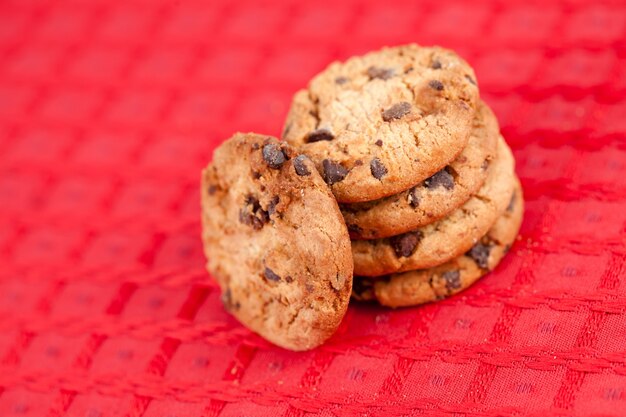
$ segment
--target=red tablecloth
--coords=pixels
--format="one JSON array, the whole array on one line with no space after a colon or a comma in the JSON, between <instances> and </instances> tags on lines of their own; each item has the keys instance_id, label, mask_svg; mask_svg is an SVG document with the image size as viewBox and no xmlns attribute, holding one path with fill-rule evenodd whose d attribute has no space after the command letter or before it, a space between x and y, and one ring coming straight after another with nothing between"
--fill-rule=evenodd
<instances>
[{"instance_id":1,"label":"red tablecloth","mask_svg":"<svg viewBox=\"0 0 626 417\"><path fill-rule=\"evenodd\" d=\"M623 1L365 1L167 1L61 1L5 0L0 3L0 416L353 416L626 415L626 6ZM499 116L503 133L514 150L528 205L520 240L500 267L464 294L436 304L394 311L365 305L352 305L339 333L325 346L309 353L292 353L273 347L245 329L223 311L216 286L204 271L199 235L198 173L217 144L237 130L279 134L292 93L331 61L386 45L415 42L455 48L475 67L483 96Z\"/></svg>"}]
</instances>

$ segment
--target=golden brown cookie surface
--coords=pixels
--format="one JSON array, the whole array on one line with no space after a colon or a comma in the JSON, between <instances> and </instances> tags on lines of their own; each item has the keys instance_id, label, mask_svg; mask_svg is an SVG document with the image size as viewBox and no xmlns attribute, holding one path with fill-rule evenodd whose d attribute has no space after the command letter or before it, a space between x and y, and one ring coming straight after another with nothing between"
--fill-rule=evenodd
<instances>
[{"instance_id":1,"label":"golden brown cookie surface","mask_svg":"<svg viewBox=\"0 0 626 417\"><path fill-rule=\"evenodd\" d=\"M506 254L515 240L523 219L523 199L521 187L518 182L512 203L484 237L471 248L467 253L444 264L434 268L411 271L391 275L382 279L355 277L353 297L360 300L376 300L383 305L393 307L411 306L434 301L453 295L469 287L480 278L494 269Z\"/></svg>"},{"instance_id":2,"label":"golden brown cookie surface","mask_svg":"<svg viewBox=\"0 0 626 417\"><path fill-rule=\"evenodd\" d=\"M457 158L444 168L420 184L400 193L382 199L369 202L340 205L352 239L374 239L397 235L433 222L443 217L466 202L483 184L488 174L487 167L495 156L499 134L499 129L496 117L486 104L480 102L468 144Z\"/></svg>"},{"instance_id":3,"label":"golden brown cookie surface","mask_svg":"<svg viewBox=\"0 0 626 417\"><path fill-rule=\"evenodd\" d=\"M377 51L332 64L312 80L307 88L295 94L282 137L311 158L339 201L349 203L375 200L406 190L434 174L455 158L467 144L478 99L478 92L473 71L469 65L452 51L437 47L422 47L412 44Z\"/></svg>"},{"instance_id":4,"label":"golden brown cookie surface","mask_svg":"<svg viewBox=\"0 0 626 417\"><path fill-rule=\"evenodd\" d=\"M216 149L212 161L202 173L202 216L204 249L208 259L208 269L221 287L225 307L246 326L277 345L294 350L310 349L322 343L333 334L344 316L350 296L353 269L348 233L334 197L308 157L298 154L289 146L270 137L253 134L237 134Z\"/></svg>"}]
</instances>

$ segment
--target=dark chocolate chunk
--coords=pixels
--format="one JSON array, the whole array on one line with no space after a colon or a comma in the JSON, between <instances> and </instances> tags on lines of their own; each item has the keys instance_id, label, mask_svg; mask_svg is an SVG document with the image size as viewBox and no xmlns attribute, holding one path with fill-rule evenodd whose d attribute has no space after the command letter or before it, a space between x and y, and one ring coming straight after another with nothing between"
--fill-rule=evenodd
<instances>
[{"instance_id":1,"label":"dark chocolate chunk","mask_svg":"<svg viewBox=\"0 0 626 417\"><path fill-rule=\"evenodd\" d=\"M250 195L246 197L245 206L240 210L239 215L239 219L241 223L251 226L254 230L260 230L269 220L269 216L267 212L262 209L258 199Z\"/></svg>"},{"instance_id":2,"label":"dark chocolate chunk","mask_svg":"<svg viewBox=\"0 0 626 417\"><path fill-rule=\"evenodd\" d=\"M241 306L239 302L235 302L232 297L232 293L229 287L228 289L227 287L226 291L223 292L221 296L221 300L225 308L229 311L239 310L240 306Z\"/></svg>"},{"instance_id":3,"label":"dark chocolate chunk","mask_svg":"<svg viewBox=\"0 0 626 417\"><path fill-rule=\"evenodd\" d=\"M293 124L291 123L293 122L289 122L285 127L282 133L282 138L284 138L288 135L291 130Z\"/></svg>"},{"instance_id":4,"label":"dark chocolate chunk","mask_svg":"<svg viewBox=\"0 0 626 417\"><path fill-rule=\"evenodd\" d=\"M257 143L253 143L252 145L252 149L254 150L258 150L260 147L261 146Z\"/></svg>"},{"instance_id":5,"label":"dark chocolate chunk","mask_svg":"<svg viewBox=\"0 0 626 417\"><path fill-rule=\"evenodd\" d=\"M294 168L298 176L307 176L311 174L310 170L307 167L304 162L308 158L304 155L298 155L293 161Z\"/></svg>"},{"instance_id":6,"label":"dark chocolate chunk","mask_svg":"<svg viewBox=\"0 0 626 417\"><path fill-rule=\"evenodd\" d=\"M267 211L267 212L270 216L276 213L276 207L279 203L280 201L280 197L277 195L273 197L268 206Z\"/></svg>"},{"instance_id":7,"label":"dark chocolate chunk","mask_svg":"<svg viewBox=\"0 0 626 417\"><path fill-rule=\"evenodd\" d=\"M355 166L359 166L363 165L363 161L361 159L357 159L354 164Z\"/></svg>"},{"instance_id":8,"label":"dark chocolate chunk","mask_svg":"<svg viewBox=\"0 0 626 417\"><path fill-rule=\"evenodd\" d=\"M327 129L318 129L316 130L311 132L306 135L305 139L305 143L311 143L321 141L329 141L334 139L334 135Z\"/></svg>"},{"instance_id":9,"label":"dark chocolate chunk","mask_svg":"<svg viewBox=\"0 0 626 417\"><path fill-rule=\"evenodd\" d=\"M417 187L413 187L409 192L408 197L409 203L412 207L417 208L419 205L420 201L419 194L417 190Z\"/></svg>"},{"instance_id":10,"label":"dark chocolate chunk","mask_svg":"<svg viewBox=\"0 0 626 417\"><path fill-rule=\"evenodd\" d=\"M293 277L289 275L285 277L285 282L290 283L294 281Z\"/></svg>"},{"instance_id":11,"label":"dark chocolate chunk","mask_svg":"<svg viewBox=\"0 0 626 417\"><path fill-rule=\"evenodd\" d=\"M353 224L347 224L348 231L354 234L360 235L362 232L363 231L361 227L357 225Z\"/></svg>"},{"instance_id":12,"label":"dark chocolate chunk","mask_svg":"<svg viewBox=\"0 0 626 417\"><path fill-rule=\"evenodd\" d=\"M343 180L348 174L348 170L340 164L335 162L328 159L324 159L322 164L323 166L323 178L327 184L332 185Z\"/></svg>"},{"instance_id":13,"label":"dark chocolate chunk","mask_svg":"<svg viewBox=\"0 0 626 417\"><path fill-rule=\"evenodd\" d=\"M401 235L390 237L390 243L398 257L408 257L412 255L415 251L422 237L422 233L418 231L410 232Z\"/></svg>"},{"instance_id":14,"label":"dark chocolate chunk","mask_svg":"<svg viewBox=\"0 0 626 417\"><path fill-rule=\"evenodd\" d=\"M217 190L217 186L212 184L208 186L207 191L209 195L214 195Z\"/></svg>"},{"instance_id":15,"label":"dark chocolate chunk","mask_svg":"<svg viewBox=\"0 0 626 417\"><path fill-rule=\"evenodd\" d=\"M387 169L381 161L377 158L373 158L370 163L370 168L372 176L379 180L385 175L389 172L388 171Z\"/></svg>"},{"instance_id":16,"label":"dark chocolate chunk","mask_svg":"<svg viewBox=\"0 0 626 417\"><path fill-rule=\"evenodd\" d=\"M380 139L379 139L374 143L378 146L381 147L383 145L383 141Z\"/></svg>"},{"instance_id":17,"label":"dark chocolate chunk","mask_svg":"<svg viewBox=\"0 0 626 417\"><path fill-rule=\"evenodd\" d=\"M349 80L348 78L343 76L340 76L335 78L335 83L339 85L342 85L348 82Z\"/></svg>"},{"instance_id":18,"label":"dark chocolate chunk","mask_svg":"<svg viewBox=\"0 0 626 417\"><path fill-rule=\"evenodd\" d=\"M465 77L471 84L476 85L476 81L470 76L469 75L465 75Z\"/></svg>"},{"instance_id":19,"label":"dark chocolate chunk","mask_svg":"<svg viewBox=\"0 0 626 417\"><path fill-rule=\"evenodd\" d=\"M431 68L434 69L441 69L442 67L442 65L440 61L436 59L431 63Z\"/></svg>"},{"instance_id":20,"label":"dark chocolate chunk","mask_svg":"<svg viewBox=\"0 0 626 417\"><path fill-rule=\"evenodd\" d=\"M401 102L392 106L388 109L382 112L382 117L385 122L391 121L395 119L399 119L410 113L411 109L411 104L407 102Z\"/></svg>"},{"instance_id":21,"label":"dark chocolate chunk","mask_svg":"<svg viewBox=\"0 0 626 417\"><path fill-rule=\"evenodd\" d=\"M373 79L378 79L387 80L391 78L395 75L395 71L391 68L385 68L372 66L367 69L367 73L370 78Z\"/></svg>"},{"instance_id":22,"label":"dark chocolate chunk","mask_svg":"<svg viewBox=\"0 0 626 417\"><path fill-rule=\"evenodd\" d=\"M358 297L363 297L368 292L372 291L373 285L372 281L364 277L359 277L353 280L352 290L354 295Z\"/></svg>"},{"instance_id":23,"label":"dark chocolate chunk","mask_svg":"<svg viewBox=\"0 0 626 417\"><path fill-rule=\"evenodd\" d=\"M444 168L436 173L432 176L424 181L424 186L429 189L434 189L441 186L448 190L454 189L454 179L450 173Z\"/></svg>"},{"instance_id":24,"label":"dark chocolate chunk","mask_svg":"<svg viewBox=\"0 0 626 417\"><path fill-rule=\"evenodd\" d=\"M470 249L467 253L468 256L473 259L480 268L484 269L488 269L488 265L489 257L491 249L491 246L483 244L484 243L479 242Z\"/></svg>"},{"instance_id":25,"label":"dark chocolate chunk","mask_svg":"<svg viewBox=\"0 0 626 417\"><path fill-rule=\"evenodd\" d=\"M437 80L432 80L428 82L429 87L430 87L438 91L442 91L444 88L444 86L441 81Z\"/></svg>"},{"instance_id":26,"label":"dark chocolate chunk","mask_svg":"<svg viewBox=\"0 0 626 417\"><path fill-rule=\"evenodd\" d=\"M449 290L453 290L461 288L460 273L458 270L452 270L454 271L449 271L445 272L442 276L446 282L446 288Z\"/></svg>"},{"instance_id":27,"label":"dark chocolate chunk","mask_svg":"<svg viewBox=\"0 0 626 417\"><path fill-rule=\"evenodd\" d=\"M515 205L516 197L516 191L514 191L512 195L511 199L506 209L507 212L511 213L513 210Z\"/></svg>"},{"instance_id":28,"label":"dark chocolate chunk","mask_svg":"<svg viewBox=\"0 0 626 417\"><path fill-rule=\"evenodd\" d=\"M276 282L281 280L281 277L269 268L267 267L265 267L264 272L264 276L267 280Z\"/></svg>"},{"instance_id":29,"label":"dark chocolate chunk","mask_svg":"<svg viewBox=\"0 0 626 417\"><path fill-rule=\"evenodd\" d=\"M481 168L484 172L489 166L490 162L489 160L484 160L482 164L481 163Z\"/></svg>"},{"instance_id":30,"label":"dark chocolate chunk","mask_svg":"<svg viewBox=\"0 0 626 417\"><path fill-rule=\"evenodd\" d=\"M262 150L263 158L269 167L275 169L279 169L284 163L287 159L280 146L274 143L269 143L264 145Z\"/></svg>"}]
</instances>

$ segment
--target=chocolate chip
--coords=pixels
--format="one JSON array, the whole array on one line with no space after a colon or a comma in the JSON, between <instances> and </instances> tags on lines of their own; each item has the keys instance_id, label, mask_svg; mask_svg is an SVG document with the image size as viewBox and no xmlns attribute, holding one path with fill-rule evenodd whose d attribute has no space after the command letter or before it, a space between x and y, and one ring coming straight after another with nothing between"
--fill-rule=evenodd
<instances>
[{"instance_id":1,"label":"chocolate chip","mask_svg":"<svg viewBox=\"0 0 626 417\"><path fill-rule=\"evenodd\" d=\"M391 68L385 68L372 66L367 69L367 75L372 79L378 79L387 80L391 78L395 75L395 71Z\"/></svg>"},{"instance_id":2,"label":"chocolate chip","mask_svg":"<svg viewBox=\"0 0 626 417\"><path fill-rule=\"evenodd\" d=\"M262 150L263 158L269 167L275 169L279 169L283 165L287 158L283 151L281 150L280 146L274 143L269 143L264 145Z\"/></svg>"},{"instance_id":3,"label":"chocolate chip","mask_svg":"<svg viewBox=\"0 0 626 417\"><path fill-rule=\"evenodd\" d=\"M340 76L335 78L335 83L339 85L342 85L348 82L349 80L348 78L343 76Z\"/></svg>"},{"instance_id":4,"label":"chocolate chip","mask_svg":"<svg viewBox=\"0 0 626 417\"><path fill-rule=\"evenodd\" d=\"M481 168L484 172L489 166L490 162L489 160L485 160L481 165Z\"/></svg>"},{"instance_id":5,"label":"chocolate chip","mask_svg":"<svg viewBox=\"0 0 626 417\"><path fill-rule=\"evenodd\" d=\"M375 143L377 146L382 147L383 143L384 142L380 139L378 139Z\"/></svg>"},{"instance_id":6,"label":"chocolate chip","mask_svg":"<svg viewBox=\"0 0 626 417\"><path fill-rule=\"evenodd\" d=\"M289 275L285 277L285 282L290 283L294 281L293 277Z\"/></svg>"},{"instance_id":7,"label":"chocolate chip","mask_svg":"<svg viewBox=\"0 0 626 417\"><path fill-rule=\"evenodd\" d=\"M420 202L420 198L417 189L417 187L413 187L409 192L408 197L409 204L414 208L418 207Z\"/></svg>"},{"instance_id":8,"label":"chocolate chip","mask_svg":"<svg viewBox=\"0 0 626 417\"><path fill-rule=\"evenodd\" d=\"M418 231L409 232L402 235L394 236L390 238L390 243L395 252L397 257L408 257L412 255L415 251L422 237L422 233Z\"/></svg>"},{"instance_id":9,"label":"chocolate chip","mask_svg":"<svg viewBox=\"0 0 626 417\"><path fill-rule=\"evenodd\" d=\"M363 165L363 161L359 159L357 159L354 164L356 166L361 166Z\"/></svg>"},{"instance_id":10,"label":"chocolate chip","mask_svg":"<svg viewBox=\"0 0 626 417\"><path fill-rule=\"evenodd\" d=\"M438 91L442 91L444 89L444 85L438 80L432 80L428 82L429 87L430 87Z\"/></svg>"},{"instance_id":11,"label":"chocolate chip","mask_svg":"<svg viewBox=\"0 0 626 417\"><path fill-rule=\"evenodd\" d=\"M401 102L394 105L388 109L382 112L382 117L385 122L391 121L395 119L399 119L408 114L411 110L411 104L407 102Z\"/></svg>"},{"instance_id":12,"label":"chocolate chip","mask_svg":"<svg viewBox=\"0 0 626 417\"><path fill-rule=\"evenodd\" d=\"M329 141L334 139L334 135L327 129L318 129L316 130L311 132L306 135L305 139L305 143L311 143L321 141Z\"/></svg>"},{"instance_id":13,"label":"chocolate chip","mask_svg":"<svg viewBox=\"0 0 626 417\"><path fill-rule=\"evenodd\" d=\"M253 170L251 171L253 179L256 179L254 180L261 178L261 173L255 170Z\"/></svg>"},{"instance_id":14,"label":"chocolate chip","mask_svg":"<svg viewBox=\"0 0 626 417\"><path fill-rule=\"evenodd\" d=\"M254 150L258 150L260 147L261 146L257 143L253 143L252 148Z\"/></svg>"},{"instance_id":15,"label":"chocolate chip","mask_svg":"<svg viewBox=\"0 0 626 417\"><path fill-rule=\"evenodd\" d=\"M309 176L311 173L309 169L307 167L304 162L307 158L307 156L303 155L298 155L293 161L294 168L298 176Z\"/></svg>"},{"instance_id":16,"label":"chocolate chip","mask_svg":"<svg viewBox=\"0 0 626 417\"><path fill-rule=\"evenodd\" d=\"M385 175L389 172L388 171L382 162L377 158L373 158L370 163L370 168L372 176L379 180Z\"/></svg>"},{"instance_id":17,"label":"chocolate chip","mask_svg":"<svg viewBox=\"0 0 626 417\"><path fill-rule=\"evenodd\" d=\"M431 63L431 68L434 69L441 69L442 67L442 65L440 61L436 59Z\"/></svg>"},{"instance_id":18,"label":"chocolate chip","mask_svg":"<svg viewBox=\"0 0 626 417\"><path fill-rule=\"evenodd\" d=\"M473 259L480 268L484 269L488 269L488 264L491 247L480 242L479 242L470 249L467 253L468 256Z\"/></svg>"},{"instance_id":19,"label":"chocolate chip","mask_svg":"<svg viewBox=\"0 0 626 417\"><path fill-rule=\"evenodd\" d=\"M351 232L353 234L359 235L361 234L363 230L360 226L353 224L347 224L347 227L350 233Z\"/></svg>"},{"instance_id":20,"label":"chocolate chip","mask_svg":"<svg viewBox=\"0 0 626 417\"><path fill-rule=\"evenodd\" d=\"M470 76L469 75L465 75L465 77L471 84L476 85L476 81Z\"/></svg>"},{"instance_id":21,"label":"chocolate chip","mask_svg":"<svg viewBox=\"0 0 626 417\"><path fill-rule=\"evenodd\" d=\"M512 195L511 199L506 209L506 211L510 213L513 212L516 200L516 191L514 191Z\"/></svg>"},{"instance_id":22,"label":"chocolate chip","mask_svg":"<svg viewBox=\"0 0 626 417\"><path fill-rule=\"evenodd\" d=\"M241 307L239 302L234 302L232 297L232 293L229 287L228 289L227 287L226 291L223 292L221 296L221 300L225 308L230 311L237 310Z\"/></svg>"},{"instance_id":23,"label":"chocolate chip","mask_svg":"<svg viewBox=\"0 0 626 417\"><path fill-rule=\"evenodd\" d=\"M239 218L240 222L249 226L256 230L260 230L269 220L269 216L267 212L262 209L258 199L250 195L246 197L245 206L240 210L239 214Z\"/></svg>"},{"instance_id":24,"label":"chocolate chip","mask_svg":"<svg viewBox=\"0 0 626 417\"><path fill-rule=\"evenodd\" d=\"M217 186L212 184L208 186L207 191L209 195L214 195L217 190Z\"/></svg>"},{"instance_id":25,"label":"chocolate chip","mask_svg":"<svg viewBox=\"0 0 626 417\"><path fill-rule=\"evenodd\" d=\"M292 121L291 123L290 121L285 127L282 133L282 138L285 138L289 133L290 132L293 125Z\"/></svg>"},{"instance_id":26,"label":"chocolate chip","mask_svg":"<svg viewBox=\"0 0 626 417\"><path fill-rule=\"evenodd\" d=\"M424 186L429 189L434 189L441 186L448 190L454 189L454 179L450 173L444 168L436 173L432 176L424 181Z\"/></svg>"},{"instance_id":27,"label":"chocolate chip","mask_svg":"<svg viewBox=\"0 0 626 417\"><path fill-rule=\"evenodd\" d=\"M452 271L446 271L442 276L446 282L446 288L449 290L453 290L461 288L460 273L457 269Z\"/></svg>"},{"instance_id":28,"label":"chocolate chip","mask_svg":"<svg viewBox=\"0 0 626 417\"><path fill-rule=\"evenodd\" d=\"M363 297L367 293L372 290L373 285L372 281L364 277L359 277L353 280L352 290L354 295L358 297Z\"/></svg>"},{"instance_id":29,"label":"chocolate chip","mask_svg":"<svg viewBox=\"0 0 626 417\"><path fill-rule=\"evenodd\" d=\"M265 267L264 272L264 276L267 280L271 281L276 282L281 280L281 277L278 275L268 267Z\"/></svg>"},{"instance_id":30,"label":"chocolate chip","mask_svg":"<svg viewBox=\"0 0 626 417\"><path fill-rule=\"evenodd\" d=\"M270 216L276 213L276 206L278 205L280 201L280 197L277 195L275 196L274 196L268 205L267 212Z\"/></svg>"},{"instance_id":31,"label":"chocolate chip","mask_svg":"<svg viewBox=\"0 0 626 417\"><path fill-rule=\"evenodd\" d=\"M343 180L348 174L348 170L338 163L335 162L328 159L324 159L322 163L323 169L323 178L327 184L332 185Z\"/></svg>"}]
</instances>

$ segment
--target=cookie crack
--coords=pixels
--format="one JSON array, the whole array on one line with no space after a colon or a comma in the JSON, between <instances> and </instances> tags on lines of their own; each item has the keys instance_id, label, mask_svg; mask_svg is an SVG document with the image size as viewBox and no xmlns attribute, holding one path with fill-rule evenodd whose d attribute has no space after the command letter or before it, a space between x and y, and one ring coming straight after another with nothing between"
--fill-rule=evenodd
<instances>
[{"instance_id":1,"label":"cookie crack","mask_svg":"<svg viewBox=\"0 0 626 417\"><path fill-rule=\"evenodd\" d=\"M321 121L319 113L319 99L314 98L311 89L307 89L307 93L310 103L311 101L312 106L312 110L309 111L309 114L314 118L315 122L315 129L318 129Z\"/></svg>"},{"instance_id":2,"label":"cookie crack","mask_svg":"<svg viewBox=\"0 0 626 417\"><path fill-rule=\"evenodd\" d=\"M400 79L400 81L405 87L407 89L411 96L411 102L414 103L415 103L415 94L412 87L403 79Z\"/></svg>"}]
</instances>

